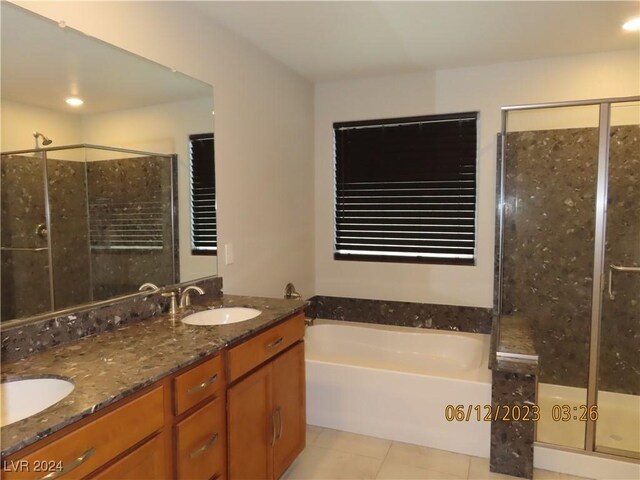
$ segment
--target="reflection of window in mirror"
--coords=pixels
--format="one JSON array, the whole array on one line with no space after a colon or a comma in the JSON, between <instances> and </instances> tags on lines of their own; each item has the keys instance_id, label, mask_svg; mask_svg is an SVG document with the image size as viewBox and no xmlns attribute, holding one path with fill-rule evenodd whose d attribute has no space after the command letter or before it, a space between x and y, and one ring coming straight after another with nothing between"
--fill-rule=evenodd
<instances>
[{"instance_id":1,"label":"reflection of window in mirror","mask_svg":"<svg viewBox=\"0 0 640 480\"><path fill-rule=\"evenodd\" d=\"M191 233L191 246L193 255L217 255L216 206L215 177L214 144L214 137L213 133L189 135L190 169L190 193Z\"/></svg>"}]
</instances>

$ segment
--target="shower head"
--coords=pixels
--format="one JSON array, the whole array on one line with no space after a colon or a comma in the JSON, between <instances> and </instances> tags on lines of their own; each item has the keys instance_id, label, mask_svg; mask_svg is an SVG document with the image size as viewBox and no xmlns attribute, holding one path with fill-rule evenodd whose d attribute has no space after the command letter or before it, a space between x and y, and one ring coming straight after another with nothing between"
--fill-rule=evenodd
<instances>
[{"instance_id":1,"label":"shower head","mask_svg":"<svg viewBox=\"0 0 640 480\"><path fill-rule=\"evenodd\" d=\"M35 148L38 149L40 148L38 140L39 136L42 140L42 145L44 146L52 144L52 140L42 134L42 133L34 131L33 135L35 139Z\"/></svg>"}]
</instances>

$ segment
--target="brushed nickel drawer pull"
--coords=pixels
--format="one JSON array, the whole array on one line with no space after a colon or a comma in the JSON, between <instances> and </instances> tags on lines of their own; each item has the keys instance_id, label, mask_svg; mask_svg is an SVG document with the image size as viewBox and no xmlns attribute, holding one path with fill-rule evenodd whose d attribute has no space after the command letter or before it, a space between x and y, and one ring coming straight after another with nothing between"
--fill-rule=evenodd
<instances>
[{"instance_id":1,"label":"brushed nickel drawer pull","mask_svg":"<svg viewBox=\"0 0 640 480\"><path fill-rule=\"evenodd\" d=\"M284 336L282 336L273 342L266 345L267 350L268 349L271 349L276 347L280 345L284 340Z\"/></svg>"},{"instance_id":2,"label":"brushed nickel drawer pull","mask_svg":"<svg viewBox=\"0 0 640 480\"><path fill-rule=\"evenodd\" d=\"M202 454L207 450L213 446L217 441L219 436L217 432L215 432L206 443L197 449L190 453L190 458L192 459L196 458Z\"/></svg>"},{"instance_id":3,"label":"brushed nickel drawer pull","mask_svg":"<svg viewBox=\"0 0 640 480\"><path fill-rule=\"evenodd\" d=\"M271 446L274 446L276 441L277 435L276 426L275 413L276 415L275 409L272 413L271 417L272 423L272 431Z\"/></svg>"},{"instance_id":4,"label":"brushed nickel drawer pull","mask_svg":"<svg viewBox=\"0 0 640 480\"><path fill-rule=\"evenodd\" d=\"M198 385L191 388L187 391L187 394L190 395L197 393L205 389L215 383L217 379L218 375L219 374L215 374L207 380Z\"/></svg>"},{"instance_id":5,"label":"brushed nickel drawer pull","mask_svg":"<svg viewBox=\"0 0 640 480\"><path fill-rule=\"evenodd\" d=\"M65 466L62 470L52 472L48 474L41 478L41 480L51 480L59 478L64 475L72 471L78 467L94 455L95 451L95 447L92 447L83 453L77 458L69 464Z\"/></svg>"},{"instance_id":6,"label":"brushed nickel drawer pull","mask_svg":"<svg viewBox=\"0 0 640 480\"><path fill-rule=\"evenodd\" d=\"M282 437L283 431L283 424L282 409L279 405L276 409L276 412L278 416L279 423L279 427L278 432L276 437L278 441Z\"/></svg>"}]
</instances>

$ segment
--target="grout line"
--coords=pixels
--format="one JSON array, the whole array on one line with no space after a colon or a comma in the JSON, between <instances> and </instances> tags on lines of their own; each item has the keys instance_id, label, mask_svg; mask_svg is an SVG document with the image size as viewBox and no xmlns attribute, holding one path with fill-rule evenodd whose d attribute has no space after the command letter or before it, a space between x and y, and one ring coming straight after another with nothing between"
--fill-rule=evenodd
<instances>
[{"instance_id":1,"label":"grout line","mask_svg":"<svg viewBox=\"0 0 640 480\"><path fill-rule=\"evenodd\" d=\"M390 441L387 451L382 459L382 460L374 477L374 479L377 479L383 466L386 461L389 454L391 448L394 442L392 441Z\"/></svg>"}]
</instances>

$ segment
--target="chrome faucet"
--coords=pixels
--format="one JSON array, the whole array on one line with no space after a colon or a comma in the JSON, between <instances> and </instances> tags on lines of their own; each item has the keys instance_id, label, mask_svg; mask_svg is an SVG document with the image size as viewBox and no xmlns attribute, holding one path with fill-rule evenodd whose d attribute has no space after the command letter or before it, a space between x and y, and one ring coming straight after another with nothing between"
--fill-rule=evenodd
<instances>
[{"instance_id":1,"label":"chrome faucet","mask_svg":"<svg viewBox=\"0 0 640 480\"><path fill-rule=\"evenodd\" d=\"M191 299L190 295L191 291L194 291L201 295L205 293L203 289L194 285L192 285L185 288L182 292L180 299L179 307L182 311L191 305Z\"/></svg>"}]
</instances>

